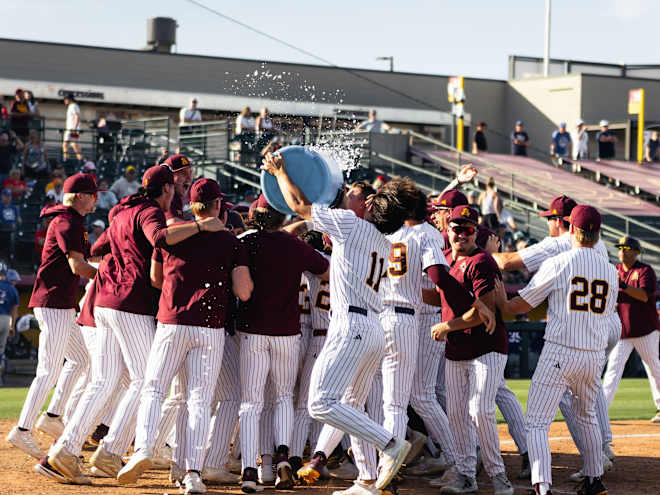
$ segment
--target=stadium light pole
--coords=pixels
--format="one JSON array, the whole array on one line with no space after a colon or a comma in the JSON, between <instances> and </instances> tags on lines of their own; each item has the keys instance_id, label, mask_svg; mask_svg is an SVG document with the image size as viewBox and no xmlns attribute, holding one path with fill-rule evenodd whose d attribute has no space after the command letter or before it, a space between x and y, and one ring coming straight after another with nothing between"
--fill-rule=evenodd
<instances>
[{"instance_id":1,"label":"stadium light pole","mask_svg":"<svg viewBox=\"0 0 660 495\"><path fill-rule=\"evenodd\" d=\"M393 72L393 56L380 56L376 58L376 60L381 61L389 61L389 71L392 72Z\"/></svg>"},{"instance_id":2,"label":"stadium light pole","mask_svg":"<svg viewBox=\"0 0 660 495\"><path fill-rule=\"evenodd\" d=\"M548 77L549 73L550 42L551 16L551 0L546 0L545 19L545 41L544 50L543 73L544 77Z\"/></svg>"}]
</instances>

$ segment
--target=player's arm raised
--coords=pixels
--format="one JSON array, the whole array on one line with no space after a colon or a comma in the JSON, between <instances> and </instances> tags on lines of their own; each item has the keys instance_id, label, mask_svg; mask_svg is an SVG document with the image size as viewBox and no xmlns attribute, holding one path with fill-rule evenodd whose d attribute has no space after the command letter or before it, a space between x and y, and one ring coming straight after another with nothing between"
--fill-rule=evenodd
<instances>
[{"instance_id":1,"label":"player's arm raised","mask_svg":"<svg viewBox=\"0 0 660 495\"><path fill-rule=\"evenodd\" d=\"M279 154L268 153L265 157L261 169L271 174L277 179L279 187L287 204L297 215L306 220L311 220L311 203L300 188L292 181L288 175L284 158Z\"/></svg>"},{"instance_id":2,"label":"player's arm raised","mask_svg":"<svg viewBox=\"0 0 660 495\"><path fill-rule=\"evenodd\" d=\"M497 280L495 285L494 296L497 307L504 313L509 313L514 315L527 313L534 308L522 298L517 296L510 300L507 297L506 291L503 283L501 280Z\"/></svg>"},{"instance_id":3,"label":"player's arm raised","mask_svg":"<svg viewBox=\"0 0 660 495\"><path fill-rule=\"evenodd\" d=\"M525 267L523 261L518 252L493 252L491 254L495 260L499 268L504 271L524 269Z\"/></svg>"}]
</instances>

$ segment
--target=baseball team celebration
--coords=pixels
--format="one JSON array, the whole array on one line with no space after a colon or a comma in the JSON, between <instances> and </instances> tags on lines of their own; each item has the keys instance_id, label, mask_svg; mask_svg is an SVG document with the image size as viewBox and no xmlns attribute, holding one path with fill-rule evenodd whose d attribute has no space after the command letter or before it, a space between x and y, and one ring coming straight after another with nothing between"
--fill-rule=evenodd
<instances>
[{"instance_id":1,"label":"baseball team celebration","mask_svg":"<svg viewBox=\"0 0 660 495\"><path fill-rule=\"evenodd\" d=\"M550 58L550 33L577 35L572 25L551 27L551 17L574 16L568 6L541 2L520 13L505 5L496 9L479 0L473 6L412 4L405 8L429 31L436 17L475 16L475 27L509 15L534 27L522 37L544 41L544 57L509 55L507 78L488 65L468 65L451 55L439 65L394 44L432 35L395 24L390 6L357 13L362 33L349 22L345 28L362 42L338 41L332 52L362 66L359 57L390 63L388 67L347 68L324 59L324 38L338 36L342 7L327 7L328 26L318 26L320 39L305 45L300 38L321 7L301 2L289 18L275 4L261 7L276 23L246 22L249 7L191 0L170 0L163 5L185 18L149 17L146 48L136 49L85 34L47 30L46 7L35 15L34 33L63 42L1 38L0 107L0 374L1 494L174 494L284 492L306 495L556 494L660 494L660 335L657 270L660 262L660 67ZM121 26L115 6L81 4L52 16L80 23L95 10L92 28ZM604 16L602 29L632 30L659 6L629 5ZM465 41L476 59L511 52L509 32L491 46ZM195 44L221 25L233 40L232 53ZM149 1L134 8L151 16L163 2ZM484 77L432 75L458 69ZM264 61L258 52L294 62ZM593 57L613 56L594 45ZM18 3L11 8L22 17L28 8ZM374 40L400 29L392 40ZM587 1L585 13L601 4Z\"/></svg>"}]
</instances>

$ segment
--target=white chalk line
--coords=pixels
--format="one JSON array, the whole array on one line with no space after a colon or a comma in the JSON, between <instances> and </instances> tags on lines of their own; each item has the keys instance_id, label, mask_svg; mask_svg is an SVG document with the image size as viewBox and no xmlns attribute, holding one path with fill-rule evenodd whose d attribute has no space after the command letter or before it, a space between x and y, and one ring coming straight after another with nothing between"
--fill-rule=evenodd
<instances>
[{"instance_id":1,"label":"white chalk line","mask_svg":"<svg viewBox=\"0 0 660 495\"><path fill-rule=\"evenodd\" d=\"M649 433L647 434L623 434L613 435L613 439L620 438L635 438L656 437L660 437L660 433ZM572 436L562 436L558 437L550 437L548 441L557 441L572 440ZM514 440L501 440L500 443L501 445L506 444L514 444Z\"/></svg>"}]
</instances>

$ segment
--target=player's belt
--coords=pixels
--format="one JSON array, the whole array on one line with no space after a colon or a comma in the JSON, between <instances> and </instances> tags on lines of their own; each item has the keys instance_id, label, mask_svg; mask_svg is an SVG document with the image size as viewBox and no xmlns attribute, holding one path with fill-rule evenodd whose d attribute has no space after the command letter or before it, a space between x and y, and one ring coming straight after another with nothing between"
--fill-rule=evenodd
<instances>
[{"instance_id":1,"label":"player's belt","mask_svg":"<svg viewBox=\"0 0 660 495\"><path fill-rule=\"evenodd\" d=\"M413 315L414 317L415 311L415 310L411 308L395 306L394 309L395 313Z\"/></svg>"},{"instance_id":2,"label":"player's belt","mask_svg":"<svg viewBox=\"0 0 660 495\"><path fill-rule=\"evenodd\" d=\"M313 336L314 337L327 336L327 329L314 329L312 334Z\"/></svg>"},{"instance_id":3,"label":"player's belt","mask_svg":"<svg viewBox=\"0 0 660 495\"><path fill-rule=\"evenodd\" d=\"M348 308L348 312L351 313L356 313L366 316L368 315L368 311L366 309L359 307L350 305Z\"/></svg>"}]
</instances>

